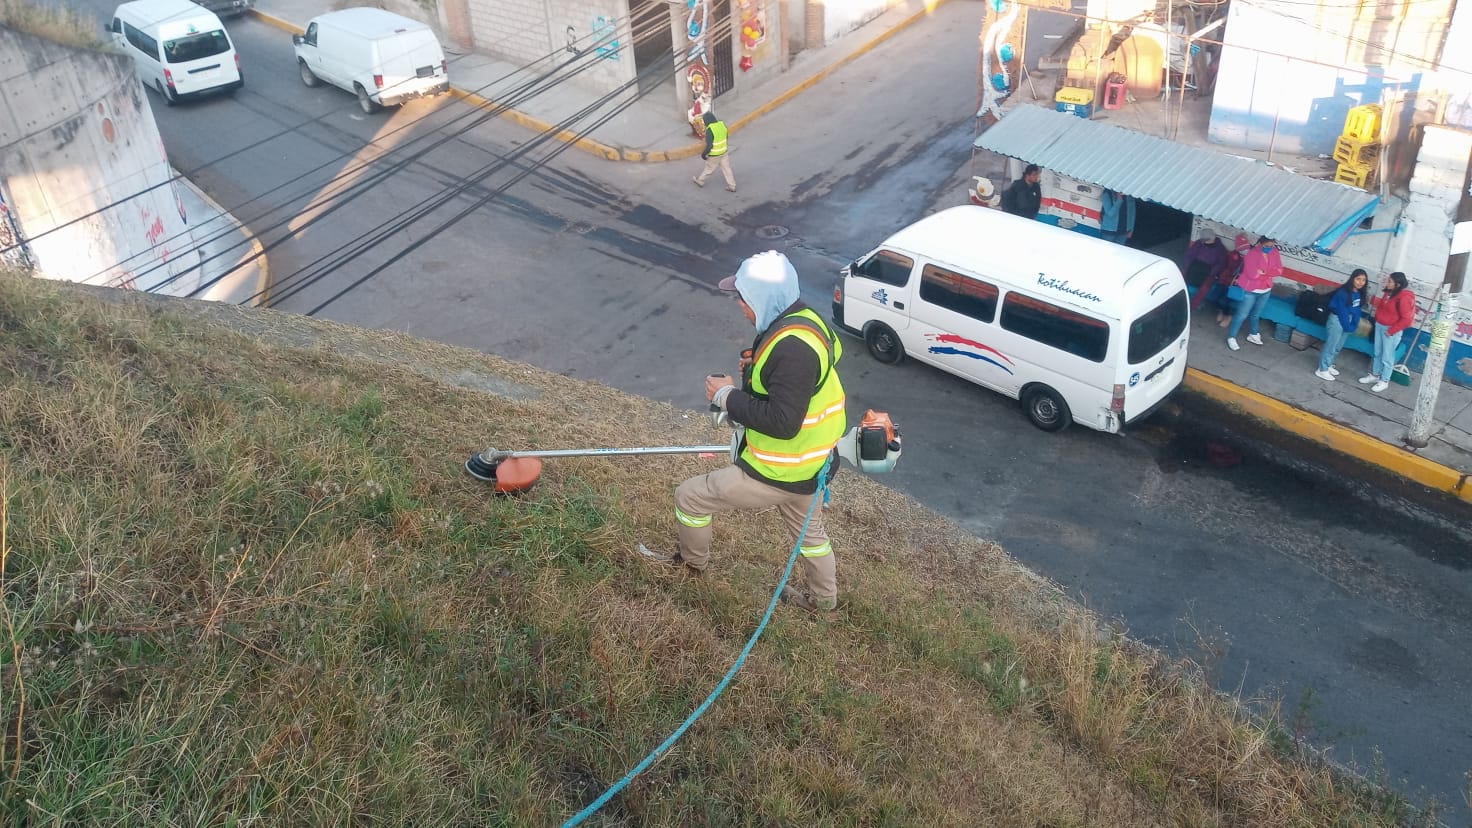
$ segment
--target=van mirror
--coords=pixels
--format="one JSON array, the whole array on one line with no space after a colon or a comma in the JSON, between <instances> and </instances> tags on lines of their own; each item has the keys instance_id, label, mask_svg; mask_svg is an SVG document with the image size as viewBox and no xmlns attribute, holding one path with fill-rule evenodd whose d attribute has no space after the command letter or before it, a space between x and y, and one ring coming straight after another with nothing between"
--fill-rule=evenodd
<instances>
[{"instance_id":1,"label":"van mirror","mask_svg":"<svg viewBox=\"0 0 1472 828\"><path fill-rule=\"evenodd\" d=\"M104 30L113 34L119 33L119 22L115 17L112 21L104 24Z\"/></svg>"},{"instance_id":2,"label":"van mirror","mask_svg":"<svg viewBox=\"0 0 1472 828\"><path fill-rule=\"evenodd\" d=\"M300 34L294 34L292 37L292 41L294 45L301 45L303 41L303 36Z\"/></svg>"}]
</instances>

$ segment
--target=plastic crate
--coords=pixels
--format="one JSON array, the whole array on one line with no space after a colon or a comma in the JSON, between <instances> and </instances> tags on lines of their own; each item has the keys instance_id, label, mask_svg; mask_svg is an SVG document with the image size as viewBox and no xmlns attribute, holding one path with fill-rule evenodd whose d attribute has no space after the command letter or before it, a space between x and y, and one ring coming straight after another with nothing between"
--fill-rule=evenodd
<instances>
[{"instance_id":1,"label":"plastic crate","mask_svg":"<svg viewBox=\"0 0 1472 828\"><path fill-rule=\"evenodd\" d=\"M1336 168L1335 181L1364 189L1375 172L1373 168L1352 167L1341 165Z\"/></svg>"},{"instance_id":2,"label":"plastic crate","mask_svg":"<svg viewBox=\"0 0 1472 828\"><path fill-rule=\"evenodd\" d=\"M1337 164L1344 166L1359 168L1367 168L1372 167L1377 163L1380 143L1359 141L1349 137L1341 136L1336 141L1333 157Z\"/></svg>"},{"instance_id":3,"label":"plastic crate","mask_svg":"<svg viewBox=\"0 0 1472 828\"><path fill-rule=\"evenodd\" d=\"M1381 106L1373 104L1351 107L1347 114L1342 135L1347 138L1363 143L1374 142L1378 139L1381 116Z\"/></svg>"}]
</instances>

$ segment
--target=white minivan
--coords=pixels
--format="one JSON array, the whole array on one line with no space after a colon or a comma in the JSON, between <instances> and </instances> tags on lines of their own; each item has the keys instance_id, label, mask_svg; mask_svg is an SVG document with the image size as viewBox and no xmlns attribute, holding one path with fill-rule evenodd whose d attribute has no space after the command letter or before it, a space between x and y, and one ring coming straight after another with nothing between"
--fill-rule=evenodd
<instances>
[{"instance_id":1,"label":"white minivan","mask_svg":"<svg viewBox=\"0 0 1472 828\"><path fill-rule=\"evenodd\" d=\"M905 355L1022 401L1027 416L1039 429L1057 431L1074 422L1111 434L1153 412L1182 383L1186 366L1189 312L1186 285L1176 265L1159 256L981 206L959 206L931 215L897 232L876 249L845 268L833 292L833 320L842 329L862 337L875 360L893 365Z\"/></svg>"},{"instance_id":2,"label":"white minivan","mask_svg":"<svg viewBox=\"0 0 1472 828\"><path fill-rule=\"evenodd\" d=\"M393 106L415 98L442 94L448 91L447 63L440 44L429 27L422 23L377 8L355 7L327 13L313 18L309 23L304 34L293 37L300 76L305 85L312 87L323 81L355 94L363 111L369 115L382 106Z\"/></svg>"},{"instance_id":3,"label":"white minivan","mask_svg":"<svg viewBox=\"0 0 1472 828\"><path fill-rule=\"evenodd\" d=\"M141 80L156 91L170 107L180 100L221 92L230 93L244 86L237 53L219 17L189 0L135 0L119 5L107 29L112 33L116 47L133 57Z\"/></svg>"}]
</instances>

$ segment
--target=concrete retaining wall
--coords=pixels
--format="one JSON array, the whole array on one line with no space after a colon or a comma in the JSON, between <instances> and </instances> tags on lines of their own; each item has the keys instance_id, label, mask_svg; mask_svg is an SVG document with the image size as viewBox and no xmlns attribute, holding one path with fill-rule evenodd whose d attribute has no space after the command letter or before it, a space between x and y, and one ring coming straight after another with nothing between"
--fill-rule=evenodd
<instances>
[{"instance_id":1,"label":"concrete retaining wall","mask_svg":"<svg viewBox=\"0 0 1472 828\"><path fill-rule=\"evenodd\" d=\"M187 293L198 282L197 270L168 283L198 261L192 238L153 115L129 57L64 46L27 34L0 28L0 190L37 276L178 294Z\"/></svg>"}]
</instances>

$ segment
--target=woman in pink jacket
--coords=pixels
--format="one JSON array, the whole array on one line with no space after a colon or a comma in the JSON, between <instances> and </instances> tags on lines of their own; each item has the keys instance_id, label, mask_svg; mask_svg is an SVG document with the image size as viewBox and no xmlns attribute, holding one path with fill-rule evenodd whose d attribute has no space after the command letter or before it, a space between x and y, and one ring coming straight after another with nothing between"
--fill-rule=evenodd
<instances>
[{"instance_id":1,"label":"woman in pink jacket","mask_svg":"<svg viewBox=\"0 0 1472 828\"><path fill-rule=\"evenodd\" d=\"M1241 270L1235 284L1242 288L1245 294L1235 310L1229 327L1227 342L1229 348L1234 351L1240 348L1236 337L1245 319L1249 327L1248 342L1259 346L1263 344L1259 331L1259 320L1262 312L1271 296L1270 291L1276 278L1282 275L1283 269L1280 256L1273 239L1263 236L1257 244L1244 254Z\"/></svg>"},{"instance_id":2,"label":"woman in pink jacket","mask_svg":"<svg viewBox=\"0 0 1472 828\"><path fill-rule=\"evenodd\" d=\"M1408 279L1403 272L1393 272L1389 276L1380 297L1373 303L1375 322L1374 354L1371 363L1371 372L1358 380L1362 384L1374 383L1370 390L1377 393L1387 389L1394 368L1395 354L1404 331L1414 321L1415 299L1413 294L1408 288Z\"/></svg>"}]
</instances>

